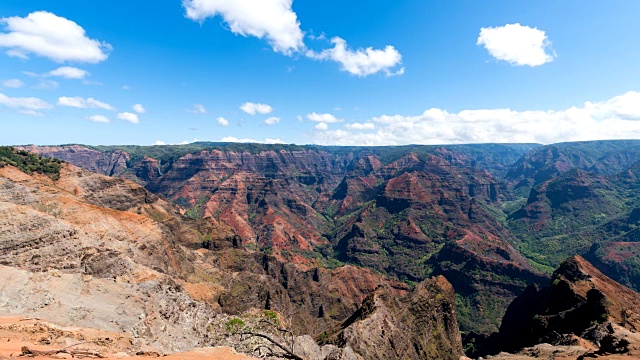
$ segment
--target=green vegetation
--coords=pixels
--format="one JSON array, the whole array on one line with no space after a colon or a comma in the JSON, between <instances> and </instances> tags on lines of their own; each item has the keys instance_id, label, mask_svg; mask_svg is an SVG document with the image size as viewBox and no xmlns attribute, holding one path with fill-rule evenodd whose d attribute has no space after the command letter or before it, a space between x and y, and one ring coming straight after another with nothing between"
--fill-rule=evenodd
<instances>
[{"instance_id":1,"label":"green vegetation","mask_svg":"<svg viewBox=\"0 0 640 360\"><path fill-rule=\"evenodd\" d=\"M0 168L4 167L8 165L13 166L28 174L39 173L48 176L54 180L58 180L60 175L61 166L62 160L45 158L39 155L30 153L23 150L17 150L11 147L0 147Z\"/></svg>"},{"instance_id":2,"label":"green vegetation","mask_svg":"<svg viewBox=\"0 0 640 360\"><path fill-rule=\"evenodd\" d=\"M227 332L232 333L230 334L235 334L241 331L245 326L245 322L241 319L237 318L234 318L225 323Z\"/></svg>"},{"instance_id":3,"label":"green vegetation","mask_svg":"<svg viewBox=\"0 0 640 360\"><path fill-rule=\"evenodd\" d=\"M325 343L329 336L327 331L325 331L319 336L318 341L318 343L322 345L323 344Z\"/></svg>"},{"instance_id":4,"label":"green vegetation","mask_svg":"<svg viewBox=\"0 0 640 360\"><path fill-rule=\"evenodd\" d=\"M208 200L209 199L205 196L204 196L199 199L199 200L197 204L192 208L186 211L185 215L190 218L195 219L199 219L203 216L202 215L201 213L202 207Z\"/></svg>"},{"instance_id":5,"label":"green vegetation","mask_svg":"<svg viewBox=\"0 0 640 360\"><path fill-rule=\"evenodd\" d=\"M277 312L270 310L264 310L263 314L265 318L266 319L276 325L278 325L279 324Z\"/></svg>"}]
</instances>

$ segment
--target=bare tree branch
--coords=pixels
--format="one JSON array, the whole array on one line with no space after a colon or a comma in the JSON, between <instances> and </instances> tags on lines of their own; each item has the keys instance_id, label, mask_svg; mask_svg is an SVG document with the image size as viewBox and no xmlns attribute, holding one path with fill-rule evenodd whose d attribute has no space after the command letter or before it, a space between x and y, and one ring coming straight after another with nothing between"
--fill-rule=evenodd
<instances>
[{"instance_id":1,"label":"bare tree branch","mask_svg":"<svg viewBox=\"0 0 640 360\"><path fill-rule=\"evenodd\" d=\"M267 340L274 345L286 353L283 356L283 357L294 360L305 360L305 359L297 355L285 346L281 344L269 336L261 333L246 331L241 333L241 336L246 335L258 337L263 338Z\"/></svg>"},{"instance_id":2,"label":"bare tree branch","mask_svg":"<svg viewBox=\"0 0 640 360\"><path fill-rule=\"evenodd\" d=\"M266 323L271 326L277 330L281 332L288 333L291 338L291 346L290 344L291 349L291 353L295 353L294 345L295 341L295 336L293 332L289 329L279 327L278 325L266 319L261 319L260 322L262 322Z\"/></svg>"}]
</instances>

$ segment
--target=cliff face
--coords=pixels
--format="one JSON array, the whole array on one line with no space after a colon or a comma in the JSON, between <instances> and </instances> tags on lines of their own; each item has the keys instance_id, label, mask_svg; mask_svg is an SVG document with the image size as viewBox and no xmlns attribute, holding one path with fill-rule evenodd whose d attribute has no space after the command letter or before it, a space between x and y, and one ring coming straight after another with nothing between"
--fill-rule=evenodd
<instances>
[{"instance_id":1,"label":"cliff face","mask_svg":"<svg viewBox=\"0 0 640 360\"><path fill-rule=\"evenodd\" d=\"M123 174L127 171L127 162L130 158L128 154L122 151L115 151L111 153L105 153L94 150L78 145L71 145L67 146L52 146L48 147L30 146L19 147L22 149L48 157L62 160L89 171L109 176L119 176Z\"/></svg>"}]
</instances>

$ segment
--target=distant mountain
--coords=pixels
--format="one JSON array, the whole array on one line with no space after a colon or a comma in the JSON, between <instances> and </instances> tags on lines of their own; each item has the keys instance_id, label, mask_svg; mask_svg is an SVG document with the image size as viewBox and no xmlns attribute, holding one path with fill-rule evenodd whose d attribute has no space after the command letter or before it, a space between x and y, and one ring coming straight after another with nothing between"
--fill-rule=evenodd
<instances>
[{"instance_id":1,"label":"distant mountain","mask_svg":"<svg viewBox=\"0 0 640 360\"><path fill-rule=\"evenodd\" d=\"M511 166L506 175L506 179L513 184L514 189L524 188L528 189L576 168L598 174L614 174L621 171L640 160L640 140L617 140L613 141L595 141L560 143L537 148L526 154Z\"/></svg>"},{"instance_id":2,"label":"distant mountain","mask_svg":"<svg viewBox=\"0 0 640 360\"><path fill-rule=\"evenodd\" d=\"M516 247L529 259L550 268L558 265L563 258L579 254L585 256L601 270L620 283L639 290L640 253L635 248L640 238L636 236L637 212L640 207L640 183L637 176L640 172L640 141L603 141L598 142L568 143L548 146L534 150L514 164L507 175L512 195L520 205L512 206L507 218L507 227L518 240ZM522 197L524 189L530 189L526 200Z\"/></svg>"}]
</instances>

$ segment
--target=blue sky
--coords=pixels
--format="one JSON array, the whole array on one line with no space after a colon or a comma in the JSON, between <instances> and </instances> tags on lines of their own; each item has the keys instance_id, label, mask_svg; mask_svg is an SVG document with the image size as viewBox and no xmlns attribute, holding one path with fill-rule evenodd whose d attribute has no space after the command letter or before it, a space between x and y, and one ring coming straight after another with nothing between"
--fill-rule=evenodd
<instances>
[{"instance_id":1,"label":"blue sky","mask_svg":"<svg viewBox=\"0 0 640 360\"><path fill-rule=\"evenodd\" d=\"M640 1L401 1L203 0L123 1L117 0L85 2L67 0L47 1L23 0L0 3L0 144L131 144L178 143L194 141L248 141L350 145L425 144L488 142L553 142L597 139L640 138L640 24Z\"/></svg>"}]
</instances>

